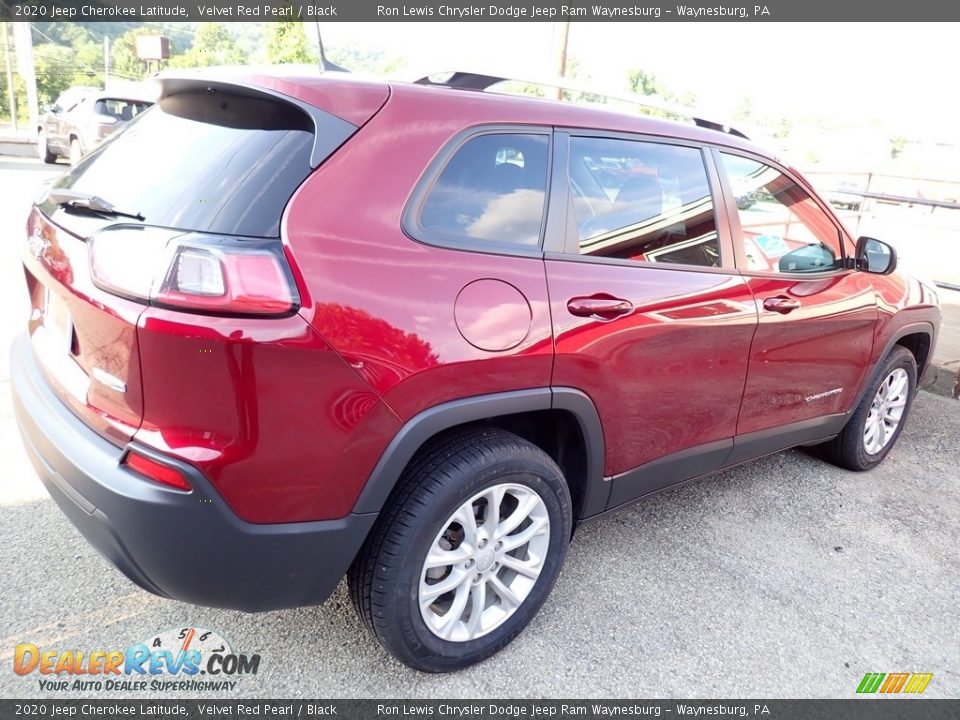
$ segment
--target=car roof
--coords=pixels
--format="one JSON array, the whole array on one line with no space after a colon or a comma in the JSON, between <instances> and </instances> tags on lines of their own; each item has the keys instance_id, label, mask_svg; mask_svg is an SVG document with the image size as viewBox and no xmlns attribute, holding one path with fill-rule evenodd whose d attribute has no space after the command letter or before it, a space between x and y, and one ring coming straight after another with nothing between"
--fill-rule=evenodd
<instances>
[{"instance_id":1,"label":"car roof","mask_svg":"<svg viewBox=\"0 0 960 720\"><path fill-rule=\"evenodd\" d=\"M439 105L469 103L486 122L501 122L507 124L531 124L580 129L651 135L706 144L726 146L772 157L768 151L744 138L728 133L681 122L628 112L597 104L585 104L505 93L403 83L391 83L391 90L399 96L407 96L420 102Z\"/></svg>"},{"instance_id":2,"label":"car roof","mask_svg":"<svg viewBox=\"0 0 960 720\"><path fill-rule=\"evenodd\" d=\"M112 91L101 90L89 95L88 98L95 100L108 99L128 101L154 103L149 92L138 91L120 90L116 92Z\"/></svg>"},{"instance_id":3,"label":"car roof","mask_svg":"<svg viewBox=\"0 0 960 720\"><path fill-rule=\"evenodd\" d=\"M458 120L463 120L468 114L475 124L529 124L649 135L728 147L754 153L775 160L775 156L764 148L736 135L691 124L647 116L615 109L609 106L584 104L495 92L425 85L366 77L360 74L321 71L316 66L298 65L280 66L219 66L186 71L165 71L153 77L159 80L178 77L201 78L254 85L290 94L292 88L298 86L308 92L297 96L309 103L311 92L335 93L339 84L345 93L353 93L364 86L388 89L394 99L439 110L459 107Z\"/></svg>"}]
</instances>

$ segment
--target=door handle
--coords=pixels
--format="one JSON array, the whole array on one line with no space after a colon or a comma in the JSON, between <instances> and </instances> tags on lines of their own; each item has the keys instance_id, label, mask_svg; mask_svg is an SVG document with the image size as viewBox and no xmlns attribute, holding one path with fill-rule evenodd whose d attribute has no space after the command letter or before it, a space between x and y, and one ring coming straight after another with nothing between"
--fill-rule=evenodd
<instances>
[{"instance_id":1,"label":"door handle","mask_svg":"<svg viewBox=\"0 0 960 720\"><path fill-rule=\"evenodd\" d=\"M786 314L801 307L800 302L796 300L782 296L766 298L763 302L763 306L765 310L776 312L782 314Z\"/></svg>"},{"instance_id":2,"label":"door handle","mask_svg":"<svg viewBox=\"0 0 960 720\"><path fill-rule=\"evenodd\" d=\"M606 295L596 295L589 297L576 297L569 300L567 304L568 311L574 316L583 317L592 317L600 319L609 320L628 313L633 309L632 303L627 300Z\"/></svg>"}]
</instances>

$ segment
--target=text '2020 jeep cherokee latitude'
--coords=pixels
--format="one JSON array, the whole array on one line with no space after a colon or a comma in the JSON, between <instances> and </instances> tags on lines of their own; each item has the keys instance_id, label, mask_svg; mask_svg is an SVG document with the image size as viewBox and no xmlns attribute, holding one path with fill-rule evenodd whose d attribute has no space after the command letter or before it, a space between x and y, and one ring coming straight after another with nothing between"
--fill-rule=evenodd
<instances>
[{"instance_id":1,"label":"text '2020 jeep cherokee latitude'","mask_svg":"<svg viewBox=\"0 0 960 720\"><path fill-rule=\"evenodd\" d=\"M344 76L268 76L251 73L240 78L163 78L160 101L55 183L29 215L23 265L34 314L11 353L16 412L27 450L55 501L92 544L138 585L156 594L198 604L254 611L322 603L346 573L358 614L390 652L412 667L435 672L461 668L497 652L521 631L551 592L576 524L678 483L790 446L819 443L828 459L858 471L877 465L896 442L936 337L940 316L933 290L894 271L896 258L890 247L869 238L855 242L802 177L733 133L546 101L417 85L360 82Z\"/></svg>"}]
</instances>

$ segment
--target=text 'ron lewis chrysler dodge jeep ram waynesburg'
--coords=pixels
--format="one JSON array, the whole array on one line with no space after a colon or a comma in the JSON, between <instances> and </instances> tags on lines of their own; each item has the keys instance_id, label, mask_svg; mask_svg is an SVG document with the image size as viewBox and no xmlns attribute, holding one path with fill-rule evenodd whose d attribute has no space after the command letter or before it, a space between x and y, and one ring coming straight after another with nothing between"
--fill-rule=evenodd
<instances>
[{"instance_id":1,"label":"text 'ron lewis chrysler dodge jeep ram waynesburg'","mask_svg":"<svg viewBox=\"0 0 960 720\"><path fill-rule=\"evenodd\" d=\"M16 414L29 453L54 500L89 541L135 583L155 594L202 605L255 611L322 603L346 573L357 612L383 645L401 661L424 671L451 671L486 658L510 642L536 614L557 579L576 525L675 484L792 446L820 444L824 457L848 469L869 470L889 453L902 430L940 323L935 291L897 272L893 248L872 238L855 241L804 179L732 131L702 119L688 125L563 103L483 92L496 78L458 73L441 83L390 84L355 80L344 74L270 75L248 73L162 77L159 101L49 187L29 215L23 263L33 312L11 355Z\"/></svg>"}]
</instances>

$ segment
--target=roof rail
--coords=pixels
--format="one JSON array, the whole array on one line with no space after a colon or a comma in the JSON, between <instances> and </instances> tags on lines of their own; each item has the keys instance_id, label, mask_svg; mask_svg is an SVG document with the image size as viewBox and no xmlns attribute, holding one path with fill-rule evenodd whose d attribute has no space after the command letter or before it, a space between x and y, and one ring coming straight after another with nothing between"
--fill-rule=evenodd
<instances>
[{"instance_id":1,"label":"roof rail","mask_svg":"<svg viewBox=\"0 0 960 720\"><path fill-rule=\"evenodd\" d=\"M697 126L748 139L744 133L729 125L702 117L692 108L665 102L647 96L625 93L612 93L599 90L595 87L562 77L548 78L517 78L463 71L444 71L430 74L414 80L414 84L480 91L484 91L501 82L514 82L559 89L630 104L669 113L692 120ZM441 80L434 79L442 76L446 78Z\"/></svg>"}]
</instances>

